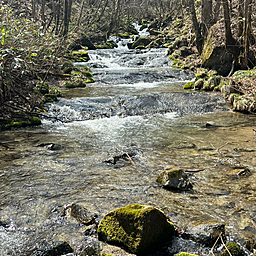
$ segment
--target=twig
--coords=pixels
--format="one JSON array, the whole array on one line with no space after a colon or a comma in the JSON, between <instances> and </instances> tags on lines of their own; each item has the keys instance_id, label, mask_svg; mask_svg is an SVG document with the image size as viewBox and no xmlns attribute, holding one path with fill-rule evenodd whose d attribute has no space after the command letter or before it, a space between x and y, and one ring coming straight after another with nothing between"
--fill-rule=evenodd
<instances>
[{"instance_id":1,"label":"twig","mask_svg":"<svg viewBox=\"0 0 256 256\"><path fill-rule=\"evenodd\" d=\"M220 236L221 241L227 251L230 256L232 256L232 255L228 249L223 241L222 237Z\"/></svg>"},{"instance_id":2,"label":"twig","mask_svg":"<svg viewBox=\"0 0 256 256\"><path fill-rule=\"evenodd\" d=\"M134 167L136 167L135 163L134 162L131 158L127 152L125 152L125 153L131 162Z\"/></svg>"},{"instance_id":3,"label":"twig","mask_svg":"<svg viewBox=\"0 0 256 256\"><path fill-rule=\"evenodd\" d=\"M195 169L185 170L185 172L191 173L195 173L200 172L205 170L205 168L201 169Z\"/></svg>"},{"instance_id":4,"label":"twig","mask_svg":"<svg viewBox=\"0 0 256 256\"><path fill-rule=\"evenodd\" d=\"M221 232L218 237L211 249L208 255L207 256L211 255L210 254L214 255L213 250L215 246L220 238L222 234L222 232ZM232 256L232 255L231 254L231 256Z\"/></svg>"}]
</instances>

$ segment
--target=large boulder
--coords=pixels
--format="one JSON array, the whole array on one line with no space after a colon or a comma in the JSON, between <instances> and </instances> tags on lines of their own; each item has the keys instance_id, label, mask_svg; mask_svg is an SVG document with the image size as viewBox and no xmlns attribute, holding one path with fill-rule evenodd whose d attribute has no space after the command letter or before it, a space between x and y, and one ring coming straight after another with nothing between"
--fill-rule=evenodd
<instances>
[{"instance_id":1,"label":"large boulder","mask_svg":"<svg viewBox=\"0 0 256 256\"><path fill-rule=\"evenodd\" d=\"M157 181L159 183L165 188L173 190L191 190L193 187L189 180L188 175L181 169L168 169L164 171L158 176Z\"/></svg>"},{"instance_id":2,"label":"large boulder","mask_svg":"<svg viewBox=\"0 0 256 256\"><path fill-rule=\"evenodd\" d=\"M202 66L208 69L212 69L217 71L219 75L226 76L229 74L232 67L233 58L231 53L228 52L224 44L219 42L215 37L217 32L216 33L217 28L216 26L212 26L210 30L203 48L202 55L201 53Z\"/></svg>"},{"instance_id":3,"label":"large boulder","mask_svg":"<svg viewBox=\"0 0 256 256\"><path fill-rule=\"evenodd\" d=\"M90 40L85 34L81 34L80 36L69 45L69 49L72 50L79 50L83 48L83 47L87 47L88 50L95 50L96 48Z\"/></svg>"},{"instance_id":4,"label":"large boulder","mask_svg":"<svg viewBox=\"0 0 256 256\"><path fill-rule=\"evenodd\" d=\"M150 44L152 40L149 38L143 37L141 37L135 41L132 45L133 50L134 49L139 46L145 46L145 47Z\"/></svg>"},{"instance_id":5,"label":"large boulder","mask_svg":"<svg viewBox=\"0 0 256 256\"><path fill-rule=\"evenodd\" d=\"M174 225L168 221L164 213L154 207L136 204L132 204L125 207L116 209L107 214L101 221L99 225L98 232L99 240L123 247L130 252L137 254L144 255L156 249L171 238L174 233Z\"/></svg>"}]
</instances>

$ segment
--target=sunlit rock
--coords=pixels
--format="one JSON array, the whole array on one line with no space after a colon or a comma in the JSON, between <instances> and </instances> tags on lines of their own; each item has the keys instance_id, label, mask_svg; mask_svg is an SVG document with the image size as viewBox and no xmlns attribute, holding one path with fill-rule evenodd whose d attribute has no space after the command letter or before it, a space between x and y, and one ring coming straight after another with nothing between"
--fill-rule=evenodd
<instances>
[{"instance_id":1,"label":"sunlit rock","mask_svg":"<svg viewBox=\"0 0 256 256\"><path fill-rule=\"evenodd\" d=\"M164 171L158 176L157 181L159 183L165 188L169 189L180 190L190 190L194 187L193 186L190 182L187 174L181 169L169 169L171 170L166 170Z\"/></svg>"},{"instance_id":2,"label":"sunlit rock","mask_svg":"<svg viewBox=\"0 0 256 256\"><path fill-rule=\"evenodd\" d=\"M83 206L76 203L72 203L72 204L66 206L64 210L65 212L68 210L70 210L70 216L74 218L80 223L87 225L94 223L97 216L97 214L91 212L85 208Z\"/></svg>"},{"instance_id":3,"label":"sunlit rock","mask_svg":"<svg viewBox=\"0 0 256 256\"><path fill-rule=\"evenodd\" d=\"M184 236L187 239L191 239L191 240L210 247L214 244L220 235L226 236L225 235L225 225L222 223L206 223L208 224L203 224L195 225L189 228L185 231Z\"/></svg>"},{"instance_id":4,"label":"sunlit rock","mask_svg":"<svg viewBox=\"0 0 256 256\"><path fill-rule=\"evenodd\" d=\"M168 221L164 213L154 207L136 204L132 204L125 207L119 208L109 213L101 220L98 231L99 240L125 247L130 252L137 254L143 254L147 253L158 248L162 244L170 239L174 233L174 225Z\"/></svg>"}]
</instances>

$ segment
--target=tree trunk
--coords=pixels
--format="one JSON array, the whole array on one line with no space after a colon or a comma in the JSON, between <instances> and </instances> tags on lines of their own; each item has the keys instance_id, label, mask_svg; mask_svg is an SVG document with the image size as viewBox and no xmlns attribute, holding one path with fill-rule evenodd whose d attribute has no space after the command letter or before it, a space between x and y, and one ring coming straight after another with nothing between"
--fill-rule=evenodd
<instances>
[{"instance_id":1,"label":"tree trunk","mask_svg":"<svg viewBox=\"0 0 256 256\"><path fill-rule=\"evenodd\" d=\"M44 28L45 26L45 0L42 0L41 11L42 25Z\"/></svg>"},{"instance_id":2,"label":"tree trunk","mask_svg":"<svg viewBox=\"0 0 256 256\"><path fill-rule=\"evenodd\" d=\"M202 52L203 44L203 40L200 29L197 19L196 14L194 3L194 0L189 0L189 5L191 16L192 21L194 30L196 37L196 43L197 49L200 55Z\"/></svg>"},{"instance_id":3,"label":"tree trunk","mask_svg":"<svg viewBox=\"0 0 256 256\"><path fill-rule=\"evenodd\" d=\"M235 39L233 38L231 30L230 12L228 1L229 0L222 0L224 13L225 29L225 42L226 48L229 52L233 54L234 59L237 59L239 55L239 48L237 43Z\"/></svg>"},{"instance_id":4,"label":"tree trunk","mask_svg":"<svg viewBox=\"0 0 256 256\"><path fill-rule=\"evenodd\" d=\"M212 0L201 0L202 18L202 35L206 38L208 34L209 30L213 23L212 5Z\"/></svg>"},{"instance_id":5,"label":"tree trunk","mask_svg":"<svg viewBox=\"0 0 256 256\"><path fill-rule=\"evenodd\" d=\"M244 0L238 0L238 16L239 14L238 21L238 36L241 37L243 33L243 26L244 10Z\"/></svg>"},{"instance_id":6,"label":"tree trunk","mask_svg":"<svg viewBox=\"0 0 256 256\"><path fill-rule=\"evenodd\" d=\"M70 19L71 13L72 4L72 0L64 0L64 8L63 25L63 33L62 33L64 37L67 36L68 32Z\"/></svg>"},{"instance_id":7,"label":"tree trunk","mask_svg":"<svg viewBox=\"0 0 256 256\"><path fill-rule=\"evenodd\" d=\"M215 24L218 20L220 11L221 1L222 0L216 0L216 3L214 8L213 19L213 24Z\"/></svg>"}]
</instances>

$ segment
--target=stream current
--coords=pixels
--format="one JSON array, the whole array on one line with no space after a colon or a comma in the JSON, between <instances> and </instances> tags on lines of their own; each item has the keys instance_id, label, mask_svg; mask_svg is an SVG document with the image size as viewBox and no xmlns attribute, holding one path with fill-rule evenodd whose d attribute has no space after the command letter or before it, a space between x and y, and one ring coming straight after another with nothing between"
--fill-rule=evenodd
<instances>
[{"instance_id":1,"label":"stream current","mask_svg":"<svg viewBox=\"0 0 256 256\"><path fill-rule=\"evenodd\" d=\"M109 211L132 203L149 204L161 208L179 228L185 229L193 223L220 222L225 224L227 233L243 242L248 241L255 242L256 201L255 170L256 159L255 155L256 145L253 132L255 117L231 112L220 94L183 90L183 85L194 77L189 71L173 69L171 60L167 58L165 49L154 49L142 51L123 48L114 50L101 50L89 51L91 60L86 65L91 68L96 82L82 89L64 89L64 97L57 102L47 106L47 116L41 126L30 128L0 132L0 198L0 255L30 255L34 248L43 241L64 240L78 248L78 233L82 234L81 225L70 218L61 217L64 205L76 202L99 214L99 220ZM179 192L165 190L155 182L157 177L165 168L182 168L187 169L194 187L194 192ZM205 123L215 121L215 126L209 128ZM250 172L240 175L246 166ZM128 153L131 158L124 157Z\"/></svg>"}]
</instances>

